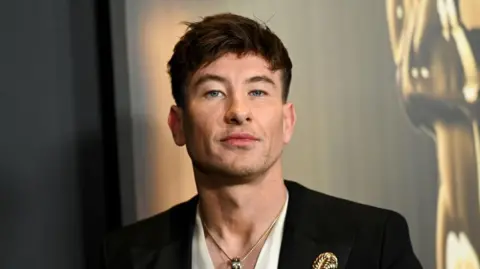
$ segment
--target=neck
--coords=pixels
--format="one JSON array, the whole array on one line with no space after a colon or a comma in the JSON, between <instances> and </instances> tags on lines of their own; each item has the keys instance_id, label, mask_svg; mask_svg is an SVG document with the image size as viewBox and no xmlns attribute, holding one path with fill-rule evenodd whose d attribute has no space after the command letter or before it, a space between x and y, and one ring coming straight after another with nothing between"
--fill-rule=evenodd
<instances>
[{"instance_id":1,"label":"neck","mask_svg":"<svg viewBox=\"0 0 480 269\"><path fill-rule=\"evenodd\" d=\"M211 177L196 171L195 174L199 196L199 207L202 220L214 237L226 242L233 248L241 249L255 241L266 231L281 211L286 200L286 189L283 179L280 166L277 168L274 167L260 178L248 180L244 183L235 185L227 184L208 184L208 182L218 182L222 180L227 182L229 178L217 179L212 180Z\"/></svg>"}]
</instances>

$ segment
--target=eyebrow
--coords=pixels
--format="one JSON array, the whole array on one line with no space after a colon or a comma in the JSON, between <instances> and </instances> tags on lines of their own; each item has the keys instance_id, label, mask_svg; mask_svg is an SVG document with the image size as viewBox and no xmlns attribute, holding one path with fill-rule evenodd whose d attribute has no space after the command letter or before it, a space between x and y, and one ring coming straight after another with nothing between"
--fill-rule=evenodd
<instances>
[{"instance_id":1,"label":"eyebrow","mask_svg":"<svg viewBox=\"0 0 480 269\"><path fill-rule=\"evenodd\" d=\"M193 86L196 88L202 84L208 81L215 81L219 82L223 84L227 84L229 83L227 79L223 77L216 75L210 74L207 74L203 75L196 80Z\"/></svg>"},{"instance_id":2,"label":"eyebrow","mask_svg":"<svg viewBox=\"0 0 480 269\"><path fill-rule=\"evenodd\" d=\"M229 84L229 81L225 78L221 76L212 74L205 74L198 78L195 82L193 86L196 88L202 84L208 81L214 81L219 82L223 84ZM275 86L276 86L275 82L270 78L269 77L264 75L259 75L261 76L254 76L249 78L244 82L247 83L265 82Z\"/></svg>"},{"instance_id":3,"label":"eyebrow","mask_svg":"<svg viewBox=\"0 0 480 269\"><path fill-rule=\"evenodd\" d=\"M250 78L246 80L246 83L264 82L271 84L272 86L276 86L275 82L270 78L268 76L262 75L260 76L255 76Z\"/></svg>"}]
</instances>

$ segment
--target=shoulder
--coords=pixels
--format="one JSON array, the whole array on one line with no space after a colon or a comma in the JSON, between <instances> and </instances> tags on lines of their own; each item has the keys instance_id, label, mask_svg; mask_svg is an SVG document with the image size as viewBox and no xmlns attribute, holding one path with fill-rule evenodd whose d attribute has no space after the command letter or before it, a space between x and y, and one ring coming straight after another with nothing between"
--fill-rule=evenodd
<instances>
[{"instance_id":1,"label":"shoulder","mask_svg":"<svg viewBox=\"0 0 480 269\"><path fill-rule=\"evenodd\" d=\"M365 240L370 244L381 245L384 238L390 231L395 231L389 235L408 236L408 227L406 219L398 212L337 197L313 190L294 182L286 181L287 187L292 198L296 200L291 203L295 211L300 211L303 213L294 213L298 217L299 221L312 223L310 225L321 226L333 233L354 233L357 240Z\"/></svg>"},{"instance_id":2,"label":"shoulder","mask_svg":"<svg viewBox=\"0 0 480 269\"><path fill-rule=\"evenodd\" d=\"M372 238L370 239L376 238L380 241L382 241L389 231L393 231L404 236L408 234L408 228L407 221L403 215L396 211L348 200L321 193L316 193L316 202L327 206L328 208L329 214L339 220L346 222L348 227L355 230L358 236L364 236Z\"/></svg>"},{"instance_id":3,"label":"shoulder","mask_svg":"<svg viewBox=\"0 0 480 269\"><path fill-rule=\"evenodd\" d=\"M286 182L287 188L296 198L295 204L296 210L303 211L302 213L295 213L299 222L308 223L305 227L310 231L312 236L318 235L317 228L322 227L320 234L327 233L329 237L341 238L350 238L349 243L351 250L350 261L360 264L374 264L381 265L380 268L422 268L413 252L407 221L402 215L395 211L360 203L336 197L306 188L297 183Z\"/></svg>"},{"instance_id":4,"label":"shoulder","mask_svg":"<svg viewBox=\"0 0 480 269\"><path fill-rule=\"evenodd\" d=\"M196 203L196 196L190 200L174 206L166 211L145 219L139 221L112 232L105 237L104 244L104 255L107 257L122 255L127 251L133 247L142 248L159 248L172 242L177 240L184 235L190 224L192 218L194 218Z\"/></svg>"},{"instance_id":5,"label":"shoulder","mask_svg":"<svg viewBox=\"0 0 480 269\"><path fill-rule=\"evenodd\" d=\"M303 186L298 183L286 181L287 189L288 187L290 193L295 192L302 200L303 207L313 211L313 216L320 215L327 217L333 217L340 220L344 219L352 223L362 226L374 226L384 224L389 220L404 222L405 218L397 212L391 210L370 205L326 194Z\"/></svg>"}]
</instances>

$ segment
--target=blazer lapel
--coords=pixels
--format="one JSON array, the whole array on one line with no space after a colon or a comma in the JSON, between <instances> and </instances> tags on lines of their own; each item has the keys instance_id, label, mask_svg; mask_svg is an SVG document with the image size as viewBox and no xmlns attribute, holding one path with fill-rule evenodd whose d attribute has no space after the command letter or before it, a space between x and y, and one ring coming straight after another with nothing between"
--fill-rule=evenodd
<instances>
[{"instance_id":1,"label":"blazer lapel","mask_svg":"<svg viewBox=\"0 0 480 269\"><path fill-rule=\"evenodd\" d=\"M177 242L173 242L166 246L158 250L154 249L150 249L134 248L131 249L131 256L133 263L133 269L150 269L173 268L191 268L191 256L188 250L191 249L187 246L185 246L184 242L179 241Z\"/></svg>"},{"instance_id":2,"label":"blazer lapel","mask_svg":"<svg viewBox=\"0 0 480 269\"><path fill-rule=\"evenodd\" d=\"M355 231L353 227L349 227L348 220L340 219L336 213L335 208L324 201L322 194L315 193L293 182L285 181L290 196L285 223L278 268L285 269L312 268L312 265L317 256L325 252L331 252L338 258L339 268L341 269L345 268L354 239Z\"/></svg>"}]
</instances>

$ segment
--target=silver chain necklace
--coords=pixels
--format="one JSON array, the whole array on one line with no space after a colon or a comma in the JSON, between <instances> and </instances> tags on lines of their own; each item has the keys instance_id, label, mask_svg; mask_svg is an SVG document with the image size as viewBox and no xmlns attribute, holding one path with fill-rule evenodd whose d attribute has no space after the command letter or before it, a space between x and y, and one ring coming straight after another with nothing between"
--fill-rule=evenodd
<instances>
[{"instance_id":1,"label":"silver chain necklace","mask_svg":"<svg viewBox=\"0 0 480 269\"><path fill-rule=\"evenodd\" d=\"M244 268L242 263L253 251L264 238L269 235L274 226L278 220L283 210L283 205L281 210L268 228L256 242L242 258L238 257L231 258L226 252L220 245L209 229L206 225L202 219L202 223L206 231L211 238L214 243L223 253L229 260L230 265L232 269L240 269Z\"/></svg>"}]
</instances>

